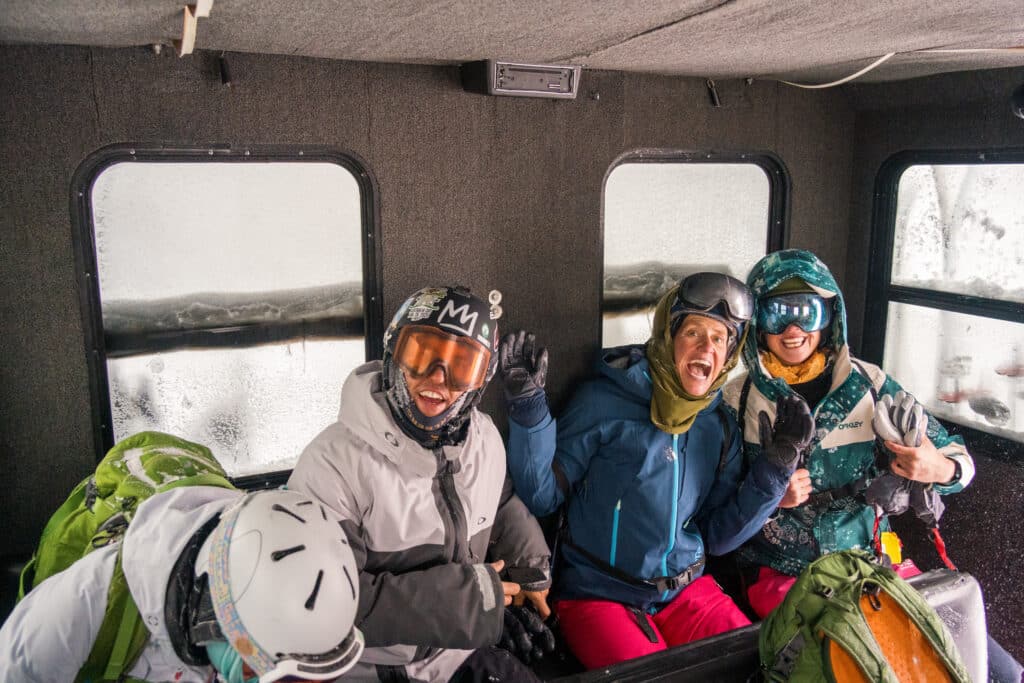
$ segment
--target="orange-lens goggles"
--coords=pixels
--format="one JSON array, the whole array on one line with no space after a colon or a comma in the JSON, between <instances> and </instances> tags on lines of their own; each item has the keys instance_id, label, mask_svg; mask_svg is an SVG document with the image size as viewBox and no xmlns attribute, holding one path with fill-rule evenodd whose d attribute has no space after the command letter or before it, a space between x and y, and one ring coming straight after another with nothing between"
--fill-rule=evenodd
<instances>
[{"instance_id":1,"label":"orange-lens goggles","mask_svg":"<svg viewBox=\"0 0 1024 683\"><path fill-rule=\"evenodd\" d=\"M492 353L480 344L466 337L446 333L433 327L412 325L402 328L395 346L394 359L398 365L416 377L425 377L439 364L444 368L446 383L453 391L464 391L480 388L484 383Z\"/></svg>"}]
</instances>

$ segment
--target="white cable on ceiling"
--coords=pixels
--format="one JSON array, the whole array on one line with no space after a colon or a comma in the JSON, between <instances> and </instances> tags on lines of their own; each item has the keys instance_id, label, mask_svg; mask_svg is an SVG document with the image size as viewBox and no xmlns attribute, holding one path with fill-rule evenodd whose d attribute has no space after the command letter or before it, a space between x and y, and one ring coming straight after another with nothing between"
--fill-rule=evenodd
<instances>
[{"instance_id":1,"label":"white cable on ceiling","mask_svg":"<svg viewBox=\"0 0 1024 683\"><path fill-rule=\"evenodd\" d=\"M841 79L832 82L821 84L803 84L783 80L779 82L800 88L811 89L819 89L832 87L840 85L850 81L874 69L895 55L897 52L891 52L884 55L859 71Z\"/></svg>"}]
</instances>

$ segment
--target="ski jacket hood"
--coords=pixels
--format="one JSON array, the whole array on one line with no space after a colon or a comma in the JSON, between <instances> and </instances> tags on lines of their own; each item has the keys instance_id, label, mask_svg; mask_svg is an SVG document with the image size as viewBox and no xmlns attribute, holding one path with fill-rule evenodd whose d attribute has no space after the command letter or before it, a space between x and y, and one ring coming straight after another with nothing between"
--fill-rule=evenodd
<instances>
[{"instance_id":1,"label":"ski jacket hood","mask_svg":"<svg viewBox=\"0 0 1024 683\"><path fill-rule=\"evenodd\" d=\"M214 487L198 486L178 488L152 497L141 504L126 533L122 548L122 564L127 583L153 641L170 642L164 608L170 575L177 559L194 535L206 523L245 492Z\"/></svg>"}]
</instances>

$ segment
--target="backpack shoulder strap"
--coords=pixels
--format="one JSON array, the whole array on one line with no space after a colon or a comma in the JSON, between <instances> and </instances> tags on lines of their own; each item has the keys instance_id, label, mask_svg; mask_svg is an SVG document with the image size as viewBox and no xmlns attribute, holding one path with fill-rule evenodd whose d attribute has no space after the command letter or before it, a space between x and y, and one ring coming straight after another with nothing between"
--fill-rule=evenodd
<instances>
[{"instance_id":1,"label":"backpack shoulder strap","mask_svg":"<svg viewBox=\"0 0 1024 683\"><path fill-rule=\"evenodd\" d=\"M741 437L743 436L745 423L745 418L747 403L752 383L752 379L749 373L748 373L742 387L739 399L737 411L737 419L740 429Z\"/></svg>"},{"instance_id":2,"label":"backpack shoulder strap","mask_svg":"<svg viewBox=\"0 0 1024 683\"><path fill-rule=\"evenodd\" d=\"M732 437L732 429L726 411L725 401L723 401L719 404L717 412L721 427L723 437L721 443L719 463L716 470L716 474L720 473L724 470Z\"/></svg>"},{"instance_id":3,"label":"backpack shoulder strap","mask_svg":"<svg viewBox=\"0 0 1024 683\"><path fill-rule=\"evenodd\" d=\"M150 635L143 622L137 606L131 594L123 572L121 551L119 548L113 575L108 592L107 606L99 632L85 664L79 672L75 683L126 680L125 675L140 655Z\"/></svg>"},{"instance_id":4,"label":"backpack shoulder strap","mask_svg":"<svg viewBox=\"0 0 1024 683\"><path fill-rule=\"evenodd\" d=\"M851 356L850 359L852 366L863 376L868 380L870 393L871 393L873 402L877 403L879 396L873 380L871 376L861 361L856 359Z\"/></svg>"}]
</instances>

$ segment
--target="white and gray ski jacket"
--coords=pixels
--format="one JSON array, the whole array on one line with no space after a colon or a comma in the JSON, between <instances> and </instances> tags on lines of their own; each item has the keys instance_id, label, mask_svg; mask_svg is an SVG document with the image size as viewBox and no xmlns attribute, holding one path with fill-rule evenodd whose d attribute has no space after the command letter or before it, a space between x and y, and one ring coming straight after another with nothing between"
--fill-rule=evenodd
<instances>
[{"instance_id":1,"label":"white and gray ski jacket","mask_svg":"<svg viewBox=\"0 0 1024 683\"><path fill-rule=\"evenodd\" d=\"M381 361L373 361L355 369L343 385L339 420L322 431L302 452L287 487L308 494L341 513L360 569L360 602L356 625L365 635L367 648L359 664L345 675L345 680L377 680L385 671L417 681L446 681L474 649L495 644L503 631L503 593L497 573L485 563L502 559L511 566L549 567L549 552L538 523L512 491L506 472L505 448L490 418L474 408L464 443L430 450L403 434L392 416L382 386Z\"/></svg>"}]
</instances>

